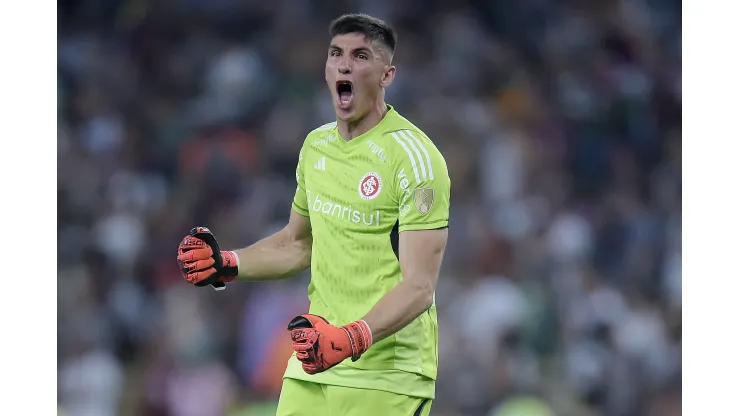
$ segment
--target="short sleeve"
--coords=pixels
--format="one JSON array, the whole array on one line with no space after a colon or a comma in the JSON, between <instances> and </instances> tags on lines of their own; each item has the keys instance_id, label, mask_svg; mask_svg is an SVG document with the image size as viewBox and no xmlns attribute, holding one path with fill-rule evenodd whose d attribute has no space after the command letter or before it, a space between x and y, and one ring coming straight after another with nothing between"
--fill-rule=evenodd
<instances>
[{"instance_id":1,"label":"short sleeve","mask_svg":"<svg viewBox=\"0 0 740 416\"><path fill-rule=\"evenodd\" d=\"M450 180L446 163L442 155L430 139L420 132L407 130L390 133L395 144L394 165L396 179L393 184L398 203L399 223L399 232L414 230L426 230L448 227L450 203Z\"/></svg>"},{"instance_id":2,"label":"short sleeve","mask_svg":"<svg viewBox=\"0 0 740 416\"><path fill-rule=\"evenodd\" d=\"M296 169L296 179L297 185L292 207L294 211L301 215L309 217L307 197L305 186L304 171L303 153L302 149L299 153L298 162Z\"/></svg>"}]
</instances>

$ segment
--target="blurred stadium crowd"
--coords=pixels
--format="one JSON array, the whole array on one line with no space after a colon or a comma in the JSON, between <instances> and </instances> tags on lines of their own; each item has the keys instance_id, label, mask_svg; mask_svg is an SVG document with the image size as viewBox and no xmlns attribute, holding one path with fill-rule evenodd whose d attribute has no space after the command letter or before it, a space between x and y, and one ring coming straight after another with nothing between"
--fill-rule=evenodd
<instances>
[{"instance_id":1,"label":"blurred stadium crowd","mask_svg":"<svg viewBox=\"0 0 740 416\"><path fill-rule=\"evenodd\" d=\"M680 0L495 0L488 1L298 0L59 0L58 28L58 407L68 416L199 416L272 414L290 346L285 327L291 317L306 310L308 273L290 280L256 284L236 283L222 293L192 287L182 280L175 259L177 244L193 225L209 225L225 248L243 247L283 226L289 214L298 150L307 132L334 118L323 76L329 21L345 12L365 12L393 22L399 33L396 82L387 92L387 101L429 134L446 157L453 184L450 240L436 296L440 319L440 371L432 416L679 415L681 400L681 4Z\"/></svg>"}]
</instances>

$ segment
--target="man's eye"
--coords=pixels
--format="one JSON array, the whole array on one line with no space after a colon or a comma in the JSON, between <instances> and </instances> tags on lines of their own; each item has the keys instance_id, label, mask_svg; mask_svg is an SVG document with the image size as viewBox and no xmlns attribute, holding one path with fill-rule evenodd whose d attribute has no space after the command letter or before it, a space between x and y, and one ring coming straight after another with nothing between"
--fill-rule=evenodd
<instances>
[{"instance_id":1,"label":"man's eye","mask_svg":"<svg viewBox=\"0 0 740 416\"><path fill-rule=\"evenodd\" d=\"M334 50L334 52L333 50L330 54L330 56L338 56L340 55L339 51Z\"/></svg>"},{"instance_id":2,"label":"man's eye","mask_svg":"<svg viewBox=\"0 0 740 416\"><path fill-rule=\"evenodd\" d=\"M368 56L366 55L367 54L361 53L357 55L358 58L364 60L368 59Z\"/></svg>"}]
</instances>

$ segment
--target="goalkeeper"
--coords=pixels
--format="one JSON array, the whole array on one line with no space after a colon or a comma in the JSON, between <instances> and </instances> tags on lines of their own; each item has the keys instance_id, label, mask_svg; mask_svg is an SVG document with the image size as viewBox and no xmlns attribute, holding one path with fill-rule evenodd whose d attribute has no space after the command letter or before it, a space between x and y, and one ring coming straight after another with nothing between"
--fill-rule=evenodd
<instances>
[{"instance_id":1,"label":"goalkeeper","mask_svg":"<svg viewBox=\"0 0 740 416\"><path fill-rule=\"evenodd\" d=\"M221 285L237 280L253 281L287 278L310 267L311 279L308 289L311 311L286 323L295 351L286 368L277 412L278 416L353 415L428 415L434 395L437 370L437 319L434 293L447 239L450 185L445 159L430 139L385 101L385 89L392 85L397 69L391 64L397 41L395 31L381 20L363 14L349 14L336 19L330 26L331 39L326 58L325 75L337 119L308 133L299 154L296 173L297 187L289 221L284 229L246 248L222 252L208 228L198 227L180 243L177 257L187 281L198 286ZM389 235L398 227L398 257L394 252Z\"/></svg>"}]
</instances>

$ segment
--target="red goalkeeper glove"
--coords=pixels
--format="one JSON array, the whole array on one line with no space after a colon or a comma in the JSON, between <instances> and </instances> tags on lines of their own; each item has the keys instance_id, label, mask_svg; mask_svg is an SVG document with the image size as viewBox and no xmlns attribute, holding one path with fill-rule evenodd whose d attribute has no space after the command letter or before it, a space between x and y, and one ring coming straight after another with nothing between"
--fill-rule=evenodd
<instances>
[{"instance_id":1,"label":"red goalkeeper glove","mask_svg":"<svg viewBox=\"0 0 740 416\"><path fill-rule=\"evenodd\" d=\"M224 288L225 284L234 280L238 273L236 254L230 251L220 251L217 241L209 229L205 227L196 227L191 230L188 236L183 239L178 248L177 260L185 279L190 283L196 286L202 286L213 285L217 290Z\"/></svg>"},{"instance_id":2,"label":"red goalkeeper glove","mask_svg":"<svg viewBox=\"0 0 740 416\"><path fill-rule=\"evenodd\" d=\"M288 326L296 355L306 373L311 374L322 372L338 364L344 360L351 357L353 361L357 361L360 357L372 344L372 333L366 322L359 320L341 327L333 326L320 316L309 314L303 314L293 319Z\"/></svg>"}]
</instances>

